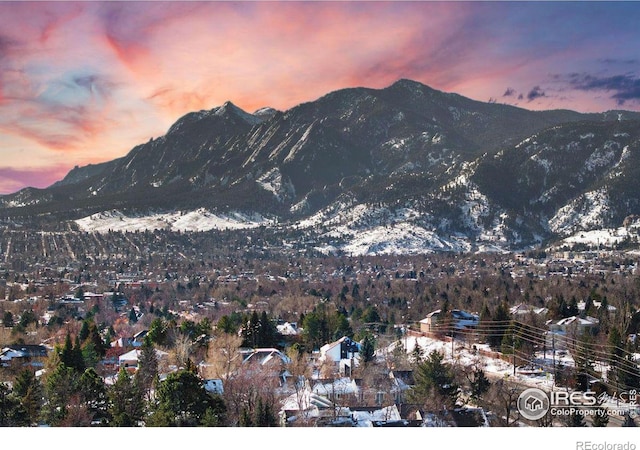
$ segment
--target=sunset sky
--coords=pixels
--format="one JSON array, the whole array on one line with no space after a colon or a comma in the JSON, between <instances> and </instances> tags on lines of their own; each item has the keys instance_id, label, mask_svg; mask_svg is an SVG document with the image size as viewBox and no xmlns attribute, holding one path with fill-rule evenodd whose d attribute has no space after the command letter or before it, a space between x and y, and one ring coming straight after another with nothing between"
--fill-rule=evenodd
<instances>
[{"instance_id":1,"label":"sunset sky","mask_svg":"<svg viewBox=\"0 0 640 450\"><path fill-rule=\"evenodd\" d=\"M26 186L45 187L62 178L72 166L100 162L125 155L133 146L164 134L173 122L189 111L214 108L229 100L251 113L264 105L284 110L337 89L356 86L383 88L402 78L411 78L440 90L461 94L477 100L511 104L530 109L566 108L584 112L599 112L614 109L640 110L640 2L380 2L349 1L339 2L202 2L180 1L60 2L0 1L0 194L12 193Z\"/></svg>"}]
</instances>

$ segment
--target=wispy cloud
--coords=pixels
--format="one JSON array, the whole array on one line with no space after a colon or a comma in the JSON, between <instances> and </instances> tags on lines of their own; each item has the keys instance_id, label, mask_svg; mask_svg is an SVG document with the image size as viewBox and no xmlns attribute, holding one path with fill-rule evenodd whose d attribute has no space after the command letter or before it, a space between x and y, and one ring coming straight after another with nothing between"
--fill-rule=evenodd
<instances>
[{"instance_id":1,"label":"wispy cloud","mask_svg":"<svg viewBox=\"0 0 640 450\"><path fill-rule=\"evenodd\" d=\"M616 100L619 105L623 105L628 101L636 101L640 100L640 78L631 74L616 75L607 77L592 75L585 73L572 73L564 78L573 89L584 91L603 91L612 93L611 98Z\"/></svg>"},{"instance_id":2,"label":"wispy cloud","mask_svg":"<svg viewBox=\"0 0 640 450\"><path fill-rule=\"evenodd\" d=\"M532 101L546 96L546 92L542 90L540 86L535 86L528 92L527 97L528 101L530 102Z\"/></svg>"},{"instance_id":3,"label":"wispy cloud","mask_svg":"<svg viewBox=\"0 0 640 450\"><path fill-rule=\"evenodd\" d=\"M600 62L607 65L621 64L624 65L636 65L640 64L640 59L635 58L623 59L607 58L603 58L598 60Z\"/></svg>"}]
</instances>

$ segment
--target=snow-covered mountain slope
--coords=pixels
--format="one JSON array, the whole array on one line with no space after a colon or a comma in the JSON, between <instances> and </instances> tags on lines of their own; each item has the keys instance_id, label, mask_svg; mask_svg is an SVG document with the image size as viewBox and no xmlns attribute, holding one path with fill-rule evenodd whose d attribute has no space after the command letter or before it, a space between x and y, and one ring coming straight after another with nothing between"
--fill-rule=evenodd
<instances>
[{"instance_id":1,"label":"snow-covered mountain slope","mask_svg":"<svg viewBox=\"0 0 640 450\"><path fill-rule=\"evenodd\" d=\"M621 111L598 114L582 114L570 111L532 111L499 104L478 102L455 94L441 92L411 80L401 80L384 89L353 88L340 90L282 112L265 107L251 114L228 102L212 109L188 113L176 121L165 135L137 146L121 158L101 164L73 169L63 180L46 189L27 189L9 196L0 196L0 218L44 218L48 220L73 220L86 231L162 229L197 231L250 228L263 225L294 236L304 232L321 248L354 253L446 251L499 251L525 248L591 230L620 227L627 215L640 214L640 113Z\"/></svg>"},{"instance_id":2,"label":"snow-covered mountain slope","mask_svg":"<svg viewBox=\"0 0 640 450\"><path fill-rule=\"evenodd\" d=\"M128 232L162 230L168 230L186 232L200 232L214 230L247 229L272 224L271 221L259 215L246 215L238 212L221 215L214 214L204 209L200 209L193 211L180 211L169 213L159 213L142 215L138 214L129 215L115 210L102 212L83 218L74 221L82 231L104 233L111 231L124 231Z\"/></svg>"}]
</instances>

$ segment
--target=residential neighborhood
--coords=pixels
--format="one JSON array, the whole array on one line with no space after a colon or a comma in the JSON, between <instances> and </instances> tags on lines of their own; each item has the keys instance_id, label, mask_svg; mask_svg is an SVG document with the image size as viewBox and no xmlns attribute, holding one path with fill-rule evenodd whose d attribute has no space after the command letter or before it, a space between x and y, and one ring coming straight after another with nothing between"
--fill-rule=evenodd
<instances>
[{"instance_id":1,"label":"residential neighborhood","mask_svg":"<svg viewBox=\"0 0 640 450\"><path fill-rule=\"evenodd\" d=\"M129 270L122 271L95 270L87 257L82 265L72 262L63 270L20 271L5 267L2 275L0 381L5 397L3 419L5 425L102 426L164 426L169 425L316 427L445 427L578 426L558 417L532 422L519 413L515 395L532 386L546 390L597 391L603 408L628 415L607 417L606 427L635 425L636 405L628 398L640 380L636 335L640 323L635 294L638 288L636 263L629 256L612 254L574 260L534 255L482 255L459 258L446 255L342 258L276 257L226 266L223 259L203 260L198 267L167 253L161 262L151 255L126 262L125 252L113 261ZM206 406L186 413L170 393L178 386L192 386L188 394ZM140 235L129 235L124 241L136 242ZM589 419L584 425L600 427Z\"/></svg>"}]
</instances>

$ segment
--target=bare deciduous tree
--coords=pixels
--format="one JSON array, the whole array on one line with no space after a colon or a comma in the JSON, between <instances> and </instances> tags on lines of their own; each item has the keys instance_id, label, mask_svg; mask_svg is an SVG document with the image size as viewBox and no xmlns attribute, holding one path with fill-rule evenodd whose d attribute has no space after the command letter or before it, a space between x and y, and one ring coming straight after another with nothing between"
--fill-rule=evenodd
<instances>
[{"instance_id":1,"label":"bare deciduous tree","mask_svg":"<svg viewBox=\"0 0 640 450\"><path fill-rule=\"evenodd\" d=\"M503 378L494 382L486 397L486 402L492 410L497 411L497 420L500 426L512 426L521 419L517 407L517 400L523 389L520 385Z\"/></svg>"}]
</instances>

